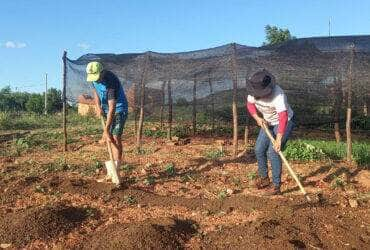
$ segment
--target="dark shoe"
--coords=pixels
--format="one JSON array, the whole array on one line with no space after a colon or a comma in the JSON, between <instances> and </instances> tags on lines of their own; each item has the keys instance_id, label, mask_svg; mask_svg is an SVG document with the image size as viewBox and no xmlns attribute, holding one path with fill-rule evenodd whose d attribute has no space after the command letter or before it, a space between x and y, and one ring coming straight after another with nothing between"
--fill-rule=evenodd
<instances>
[{"instance_id":1,"label":"dark shoe","mask_svg":"<svg viewBox=\"0 0 370 250\"><path fill-rule=\"evenodd\" d=\"M270 196L281 195L281 192L280 187L274 186L270 188L265 191L264 195L266 196Z\"/></svg>"},{"instance_id":2,"label":"dark shoe","mask_svg":"<svg viewBox=\"0 0 370 250\"><path fill-rule=\"evenodd\" d=\"M261 177L257 177L255 184L257 188L258 189L262 189L268 187L270 185L270 181L268 177L263 178Z\"/></svg>"}]
</instances>

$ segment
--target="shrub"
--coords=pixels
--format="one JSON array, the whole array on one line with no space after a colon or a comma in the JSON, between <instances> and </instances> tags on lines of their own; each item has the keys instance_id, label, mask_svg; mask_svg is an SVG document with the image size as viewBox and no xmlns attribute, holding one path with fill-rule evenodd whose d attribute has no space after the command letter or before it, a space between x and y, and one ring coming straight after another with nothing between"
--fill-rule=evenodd
<instances>
[{"instance_id":1,"label":"shrub","mask_svg":"<svg viewBox=\"0 0 370 250\"><path fill-rule=\"evenodd\" d=\"M8 129L12 128L12 122L11 122L12 120L9 112L0 112L0 129Z\"/></svg>"},{"instance_id":2,"label":"shrub","mask_svg":"<svg viewBox=\"0 0 370 250\"><path fill-rule=\"evenodd\" d=\"M327 158L334 160L340 160L346 158L346 143L342 142L338 144L334 141L328 141L306 140L292 140L294 141L289 141L284 152L285 156L289 159L294 160L302 160L306 161L313 160L317 160ZM370 144L365 142L366 143L353 142L353 151L352 155L355 162L360 165L365 166L370 164Z\"/></svg>"},{"instance_id":3,"label":"shrub","mask_svg":"<svg viewBox=\"0 0 370 250\"><path fill-rule=\"evenodd\" d=\"M300 140L296 140L298 141L293 141L289 142L289 143L284 151L285 155L287 159L296 160L316 160L324 158L325 156L324 152L319 148L318 148L313 145Z\"/></svg>"},{"instance_id":4,"label":"shrub","mask_svg":"<svg viewBox=\"0 0 370 250\"><path fill-rule=\"evenodd\" d=\"M211 160L215 160L225 156L225 152L218 149L211 149L213 150L208 150L204 152L204 156L208 159Z\"/></svg>"}]
</instances>

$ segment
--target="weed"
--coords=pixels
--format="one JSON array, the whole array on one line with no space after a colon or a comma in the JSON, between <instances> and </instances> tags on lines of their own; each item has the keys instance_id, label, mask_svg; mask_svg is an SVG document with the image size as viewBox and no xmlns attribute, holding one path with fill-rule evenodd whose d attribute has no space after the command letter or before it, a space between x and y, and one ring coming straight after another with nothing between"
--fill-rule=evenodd
<instances>
[{"instance_id":1,"label":"weed","mask_svg":"<svg viewBox=\"0 0 370 250\"><path fill-rule=\"evenodd\" d=\"M176 171L175 167L173 163L168 163L165 167L165 171L168 176L172 176L175 175Z\"/></svg>"},{"instance_id":2,"label":"weed","mask_svg":"<svg viewBox=\"0 0 370 250\"><path fill-rule=\"evenodd\" d=\"M184 174L186 175L181 176L181 182L185 182L192 181L194 182L195 181L193 177L189 174Z\"/></svg>"},{"instance_id":3,"label":"weed","mask_svg":"<svg viewBox=\"0 0 370 250\"><path fill-rule=\"evenodd\" d=\"M149 186L154 184L155 182L155 177L150 175L149 175L145 178L144 183L145 185Z\"/></svg>"},{"instance_id":4,"label":"weed","mask_svg":"<svg viewBox=\"0 0 370 250\"><path fill-rule=\"evenodd\" d=\"M44 193L46 193L46 189L42 186L38 185L35 187L35 192L40 193L46 194Z\"/></svg>"},{"instance_id":5,"label":"weed","mask_svg":"<svg viewBox=\"0 0 370 250\"><path fill-rule=\"evenodd\" d=\"M240 178L238 178L234 177L232 180L232 181L237 188L241 188L241 182Z\"/></svg>"},{"instance_id":6,"label":"weed","mask_svg":"<svg viewBox=\"0 0 370 250\"><path fill-rule=\"evenodd\" d=\"M124 200L127 204L132 205L136 203L137 202L135 198L136 197L134 197L130 195L126 195L128 196L124 196Z\"/></svg>"},{"instance_id":7,"label":"weed","mask_svg":"<svg viewBox=\"0 0 370 250\"><path fill-rule=\"evenodd\" d=\"M327 158L334 160L340 160L346 157L346 144L342 142L343 143L337 143L334 141L305 140L304 140L293 140L288 142L284 153L288 159L295 160L307 161L316 160ZM358 164L362 166L366 166L370 164L370 144L365 142L363 143L357 142L353 142L353 148L352 154L354 161Z\"/></svg>"},{"instance_id":8,"label":"weed","mask_svg":"<svg viewBox=\"0 0 370 250\"><path fill-rule=\"evenodd\" d=\"M132 171L134 168L133 166L128 164L125 164L121 166L121 170L127 173Z\"/></svg>"},{"instance_id":9,"label":"weed","mask_svg":"<svg viewBox=\"0 0 370 250\"><path fill-rule=\"evenodd\" d=\"M253 171L251 173L250 171L247 175L248 180L250 180L251 181L256 179L257 177L257 173Z\"/></svg>"},{"instance_id":10,"label":"weed","mask_svg":"<svg viewBox=\"0 0 370 250\"><path fill-rule=\"evenodd\" d=\"M286 155L287 159L296 160L304 160L308 161L321 159L325 157L323 150L313 145L303 141L298 140L289 143L284 151L285 155Z\"/></svg>"},{"instance_id":11,"label":"weed","mask_svg":"<svg viewBox=\"0 0 370 250\"><path fill-rule=\"evenodd\" d=\"M161 138L165 138L167 136L167 132L162 130L153 130L148 129L144 130L143 134L148 137Z\"/></svg>"},{"instance_id":12,"label":"weed","mask_svg":"<svg viewBox=\"0 0 370 250\"><path fill-rule=\"evenodd\" d=\"M204 152L205 159L206 158L210 160L216 160L220 158L225 156L225 152L218 149L211 149L213 150L208 150Z\"/></svg>"},{"instance_id":13,"label":"weed","mask_svg":"<svg viewBox=\"0 0 370 250\"><path fill-rule=\"evenodd\" d=\"M346 184L346 183L342 178L337 176L337 177L334 178L331 184L331 187L334 189L339 188L343 188Z\"/></svg>"},{"instance_id":14,"label":"weed","mask_svg":"<svg viewBox=\"0 0 370 250\"><path fill-rule=\"evenodd\" d=\"M223 190L218 193L218 198L222 200L226 198L228 195L226 190Z\"/></svg>"}]
</instances>

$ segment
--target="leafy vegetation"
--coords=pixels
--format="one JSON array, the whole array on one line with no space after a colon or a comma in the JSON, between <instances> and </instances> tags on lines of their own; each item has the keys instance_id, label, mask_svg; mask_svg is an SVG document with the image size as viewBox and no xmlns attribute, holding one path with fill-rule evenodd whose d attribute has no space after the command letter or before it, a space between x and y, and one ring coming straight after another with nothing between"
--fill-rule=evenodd
<instances>
[{"instance_id":1,"label":"leafy vegetation","mask_svg":"<svg viewBox=\"0 0 370 250\"><path fill-rule=\"evenodd\" d=\"M288 141L287 145L284 151L286 158L292 160L300 160L307 161L318 160L322 159L327 158L334 160L340 160L346 158L346 144L342 142L338 144L334 141L305 140L292 140ZM370 165L370 144L365 142L362 143L358 142L353 142L353 158L356 163L360 165Z\"/></svg>"},{"instance_id":2,"label":"leafy vegetation","mask_svg":"<svg viewBox=\"0 0 370 250\"><path fill-rule=\"evenodd\" d=\"M205 159L206 158L210 160L216 160L220 158L225 156L225 152L221 150L217 149L210 149L212 150L208 150L204 152Z\"/></svg>"},{"instance_id":3,"label":"leafy vegetation","mask_svg":"<svg viewBox=\"0 0 370 250\"><path fill-rule=\"evenodd\" d=\"M9 86L8 86L0 90L0 111L15 112L20 112L25 111L38 114L42 114L44 111L44 94L21 92L13 92ZM47 112L52 113L60 111L62 108L62 97L61 91L54 88L50 88L47 93Z\"/></svg>"},{"instance_id":4,"label":"leafy vegetation","mask_svg":"<svg viewBox=\"0 0 370 250\"><path fill-rule=\"evenodd\" d=\"M164 170L168 176L172 176L175 175L176 171L175 167L173 163L169 163L165 166Z\"/></svg>"},{"instance_id":5,"label":"leafy vegetation","mask_svg":"<svg viewBox=\"0 0 370 250\"><path fill-rule=\"evenodd\" d=\"M289 30L287 29L282 29L275 26L266 25L265 27L266 41L264 44L265 45L274 45L296 38L291 35Z\"/></svg>"}]
</instances>

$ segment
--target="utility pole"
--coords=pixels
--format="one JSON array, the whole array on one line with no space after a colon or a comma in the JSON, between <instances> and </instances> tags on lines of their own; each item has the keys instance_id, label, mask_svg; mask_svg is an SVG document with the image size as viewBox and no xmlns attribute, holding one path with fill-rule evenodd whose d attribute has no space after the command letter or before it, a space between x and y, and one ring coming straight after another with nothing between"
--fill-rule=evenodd
<instances>
[{"instance_id":1,"label":"utility pole","mask_svg":"<svg viewBox=\"0 0 370 250\"><path fill-rule=\"evenodd\" d=\"M329 18L328 28L329 38L331 35L331 18Z\"/></svg>"},{"instance_id":2,"label":"utility pole","mask_svg":"<svg viewBox=\"0 0 370 250\"><path fill-rule=\"evenodd\" d=\"M45 97L44 110L44 114L47 115L47 93L48 89L47 87L48 75L49 74L45 73L45 92L44 99Z\"/></svg>"}]
</instances>

